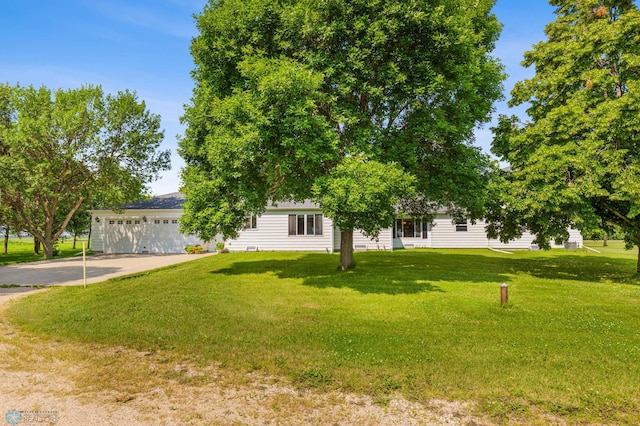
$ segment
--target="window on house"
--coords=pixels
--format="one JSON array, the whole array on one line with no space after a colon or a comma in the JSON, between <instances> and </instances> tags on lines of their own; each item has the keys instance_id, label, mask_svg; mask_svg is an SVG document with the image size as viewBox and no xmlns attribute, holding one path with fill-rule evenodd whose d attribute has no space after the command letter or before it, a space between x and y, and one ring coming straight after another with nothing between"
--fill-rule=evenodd
<instances>
[{"instance_id":1,"label":"window on house","mask_svg":"<svg viewBox=\"0 0 640 426\"><path fill-rule=\"evenodd\" d=\"M459 217L455 217L455 228L456 232L467 232L468 230L468 223L466 218Z\"/></svg>"},{"instance_id":2,"label":"window on house","mask_svg":"<svg viewBox=\"0 0 640 426\"><path fill-rule=\"evenodd\" d=\"M164 219L163 222L163 224L169 224L169 220L168 219Z\"/></svg>"},{"instance_id":3,"label":"window on house","mask_svg":"<svg viewBox=\"0 0 640 426\"><path fill-rule=\"evenodd\" d=\"M245 219L246 221L244 227L245 230L250 229L257 229L257 217L254 215L249 215L251 216L246 216Z\"/></svg>"},{"instance_id":4,"label":"window on house","mask_svg":"<svg viewBox=\"0 0 640 426\"><path fill-rule=\"evenodd\" d=\"M108 221L109 225L114 225L115 223L115 221L114 220L110 220Z\"/></svg>"},{"instance_id":5,"label":"window on house","mask_svg":"<svg viewBox=\"0 0 640 426\"><path fill-rule=\"evenodd\" d=\"M418 219L405 218L401 219L397 219L393 231L393 238L428 238L428 223L422 221Z\"/></svg>"},{"instance_id":6,"label":"window on house","mask_svg":"<svg viewBox=\"0 0 640 426\"><path fill-rule=\"evenodd\" d=\"M118 220L117 223L118 225L122 225L123 224L123 220Z\"/></svg>"},{"instance_id":7,"label":"window on house","mask_svg":"<svg viewBox=\"0 0 640 426\"><path fill-rule=\"evenodd\" d=\"M176 219L172 219L171 222L173 224L178 224L178 220Z\"/></svg>"},{"instance_id":8,"label":"window on house","mask_svg":"<svg viewBox=\"0 0 640 426\"><path fill-rule=\"evenodd\" d=\"M154 224L160 224L160 220L159 219L155 219L154 222Z\"/></svg>"},{"instance_id":9,"label":"window on house","mask_svg":"<svg viewBox=\"0 0 640 426\"><path fill-rule=\"evenodd\" d=\"M297 215L289 215L288 226L288 235L323 235L322 222L323 214L303 214Z\"/></svg>"},{"instance_id":10,"label":"window on house","mask_svg":"<svg viewBox=\"0 0 640 426\"><path fill-rule=\"evenodd\" d=\"M138 225L142 222L140 220L134 220L134 224Z\"/></svg>"}]
</instances>

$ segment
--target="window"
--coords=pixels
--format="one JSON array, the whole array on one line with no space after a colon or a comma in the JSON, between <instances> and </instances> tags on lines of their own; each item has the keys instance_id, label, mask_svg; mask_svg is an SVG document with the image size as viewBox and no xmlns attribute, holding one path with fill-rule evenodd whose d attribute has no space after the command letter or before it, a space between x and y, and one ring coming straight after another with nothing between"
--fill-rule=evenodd
<instances>
[{"instance_id":1,"label":"window","mask_svg":"<svg viewBox=\"0 0 640 426\"><path fill-rule=\"evenodd\" d=\"M154 224L160 224L160 220L159 219L155 219L154 222Z\"/></svg>"},{"instance_id":2,"label":"window","mask_svg":"<svg viewBox=\"0 0 640 426\"><path fill-rule=\"evenodd\" d=\"M467 220L466 218L456 217L455 220L455 228L456 232L467 232L468 230L468 225Z\"/></svg>"},{"instance_id":3,"label":"window","mask_svg":"<svg viewBox=\"0 0 640 426\"><path fill-rule=\"evenodd\" d=\"M128 225L131 225L132 223L132 221L131 220L127 220L124 222Z\"/></svg>"},{"instance_id":4,"label":"window","mask_svg":"<svg viewBox=\"0 0 640 426\"><path fill-rule=\"evenodd\" d=\"M402 219L397 219L393 231L393 238L421 238L425 239L428 238L428 223L424 222L419 219L404 218Z\"/></svg>"},{"instance_id":5,"label":"window","mask_svg":"<svg viewBox=\"0 0 640 426\"><path fill-rule=\"evenodd\" d=\"M172 219L171 222L173 224L178 224L178 220L176 219Z\"/></svg>"},{"instance_id":6,"label":"window","mask_svg":"<svg viewBox=\"0 0 640 426\"><path fill-rule=\"evenodd\" d=\"M117 223L118 225L122 225L123 224L123 220L118 220Z\"/></svg>"},{"instance_id":7,"label":"window","mask_svg":"<svg viewBox=\"0 0 640 426\"><path fill-rule=\"evenodd\" d=\"M168 219L164 219L162 223L165 224L169 224L169 220Z\"/></svg>"},{"instance_id":8,"label":"window","mask_svg":"<svg viewBox=\"0 0 640 426\"><path fill-rule=\"evenodd\" d=\"M115 221L114 220L110 220L108 221L109 225L114 225L115 223Z\"/></svg>"},{"instance_id":9,"label":"window","mask_svg":"<svg viewBox=\"0 0 640 426\"><path fill-rule=\"evenodd\" d=\"M134 220L134 224L138 225L142 222L140 220Z\"/></svg>"},{"instance_id":10,"label":"window","mask_svg":"<svg viewBox=\"0 0 640 426\"><path fill-rule=\"evenodd\" d=\"M304 214L296 215L289 215L288 226L288 235L323 235L322 222L323 218L323 214Z\"/></svg>"},{"instance_id":11,"label":"window","mask_svg":"<svg viewBox=\"0 0 640 426\"><path fill-rule=\"evenodd\" d=\"M249 215L251 216L246 216L245 219L246 221L244 227L245 230L250 229L257 229L257 217L254 215Z\"/></svg>"}]
</instances>

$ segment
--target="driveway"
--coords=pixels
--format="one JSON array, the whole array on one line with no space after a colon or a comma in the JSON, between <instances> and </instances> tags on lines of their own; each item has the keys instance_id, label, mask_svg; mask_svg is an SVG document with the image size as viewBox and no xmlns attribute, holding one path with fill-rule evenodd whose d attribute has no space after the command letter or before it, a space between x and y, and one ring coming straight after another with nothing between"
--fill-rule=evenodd
<instances>
[{"instance_id":1,"label":"driveway","mask_svg":"<svg viewBox=\"0 0 640 426\"><path fill-rule=\"evenodd\" d=\"M11 298L36 290L35 286L84 285L82 257L67 258L0 266L0 304ZM86 257L86 280L87 284L104 281L111 278L135 273L202 258L210 253L200 255L178 254L157 255L137 254L105 255L94 255Z\"/></svg>"}]
</instances>

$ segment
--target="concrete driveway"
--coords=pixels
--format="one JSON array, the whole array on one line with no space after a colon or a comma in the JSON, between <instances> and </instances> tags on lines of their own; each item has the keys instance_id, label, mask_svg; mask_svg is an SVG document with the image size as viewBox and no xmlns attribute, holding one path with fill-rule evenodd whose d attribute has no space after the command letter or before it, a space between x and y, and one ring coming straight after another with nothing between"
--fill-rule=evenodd
<instances>
[{"instance_id":1,"label":"concrete driveway","mask_svg":"<svg viewBox=\"0 0 640 426\"><path fill-rule=\"evenodd\" d=\"M84 285L82 257L67 258L0 266L0 304L9 299L35 290L34 286ZM202 258L213 253L199 255L179 254L157 255L140 254L100 255L87 256L86 263L87 284L104 281L111 278L135 273Z\"/></svg>"}]
</instances>

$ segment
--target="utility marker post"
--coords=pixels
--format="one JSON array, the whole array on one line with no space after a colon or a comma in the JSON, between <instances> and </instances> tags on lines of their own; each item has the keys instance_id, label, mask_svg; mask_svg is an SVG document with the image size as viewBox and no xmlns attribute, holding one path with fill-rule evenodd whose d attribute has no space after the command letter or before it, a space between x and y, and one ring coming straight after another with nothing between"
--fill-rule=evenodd
<instances>
[{"instance_id":1,"label":"utility marker post","mask_svg":"<svg viewBox=\"0 0 640 426\"><path fill-rule=\"evenodd\" d=\"M501 305L504 306L508 301L508 286L506 283L502 283L500 287L501 287Z\"/></svg>"},{"instance_id":2,"label":"utility marker post","mask_svg":"<svg viewBox=\"0 0 640 426\"><path fill-rule=\"evenodd\" d=\"M85 244L83 241L82 246L83 264L83 272L84 288L86 288L87 281L86 280L86 255Z\"/></svg>"}]
</instances>

